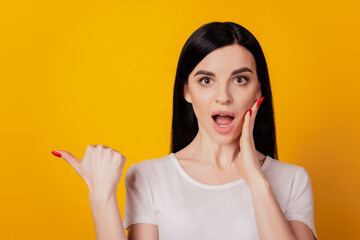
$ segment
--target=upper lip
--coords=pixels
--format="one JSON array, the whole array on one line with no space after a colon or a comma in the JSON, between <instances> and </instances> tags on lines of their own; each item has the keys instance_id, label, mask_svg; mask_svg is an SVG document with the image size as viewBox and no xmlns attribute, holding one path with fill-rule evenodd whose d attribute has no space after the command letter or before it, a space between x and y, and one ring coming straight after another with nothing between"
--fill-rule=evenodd
<instances>
[{"instance_id":1,"label":"upper lip","mask_svg":"<svg viewBox=\"0 0 360 240\"><path fill-rule=\"evenodd\" d=\"M211 116L223 114L226 115L233 117L235 117L235 114L233 112L229 111L216 111L212 112Z\"/></svg>"}]
</instances>

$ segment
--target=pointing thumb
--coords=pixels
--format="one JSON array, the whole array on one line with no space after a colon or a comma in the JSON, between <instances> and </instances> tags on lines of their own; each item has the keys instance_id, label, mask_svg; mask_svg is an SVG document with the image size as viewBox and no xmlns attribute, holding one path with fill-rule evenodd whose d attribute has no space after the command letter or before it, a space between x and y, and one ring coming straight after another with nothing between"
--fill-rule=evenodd
<instances>
[{"instance_id":1,"label":"pointing thumb","mask_svg":"<svg viewBox=\"0 0 360 240\"><path fill-rule=\"evenodd\" d=\"M61 150L59 150L55 151L61 154L61 158L62 158L70 164L76 171L78 170L78 166L81 162L80 160L73 156L70 152Z\"/></svg>"}]
</instances>

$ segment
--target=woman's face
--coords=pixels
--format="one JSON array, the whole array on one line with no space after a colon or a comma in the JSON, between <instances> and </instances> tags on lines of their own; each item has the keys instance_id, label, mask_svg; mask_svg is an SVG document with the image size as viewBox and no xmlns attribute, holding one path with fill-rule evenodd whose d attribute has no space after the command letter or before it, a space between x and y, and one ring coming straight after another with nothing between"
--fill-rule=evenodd
<instances>
[{"instance_id":1,"label":"woman's face","mask_svg":"<svg viewBox=\"0 0 360 240\"><path fill-rule=\"evenodd\" d=\"M257 77L255 59L249 50L237 44L220 47L209 54L193 69L188 78L188 82L184 87L184 96L187 102L191 103L198 121L199 127L199 131L204 131L213 139L220 143L230 143L239 137L241 133L244 120L244 116L256 100L261 97L261 91L260 84ZM230 123L225 121L232 118L224 118L224 123L215 118L218 123L216 123L212 116L215 111L228 111L234 114L234 118Z\"/></svg>"}]
</instances>

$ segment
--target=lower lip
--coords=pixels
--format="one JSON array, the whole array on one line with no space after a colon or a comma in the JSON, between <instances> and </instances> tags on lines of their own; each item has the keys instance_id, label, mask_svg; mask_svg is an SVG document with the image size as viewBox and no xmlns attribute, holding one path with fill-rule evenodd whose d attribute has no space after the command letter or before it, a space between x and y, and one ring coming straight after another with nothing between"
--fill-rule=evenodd
<instances>
[{"instance_id":1,"label":"lower lip","mask_svg":"<svg viewBox=\"0 0 360 240\"><path fill-rule=\"evenodd\" d=\"M230 132L233 127L235 118L232 121L229 125L223 127L219 126L219 123L218 125L212 117L213 121L213 125L216 131L220 134L226 134Z\"/></svg>"}]
</instances>

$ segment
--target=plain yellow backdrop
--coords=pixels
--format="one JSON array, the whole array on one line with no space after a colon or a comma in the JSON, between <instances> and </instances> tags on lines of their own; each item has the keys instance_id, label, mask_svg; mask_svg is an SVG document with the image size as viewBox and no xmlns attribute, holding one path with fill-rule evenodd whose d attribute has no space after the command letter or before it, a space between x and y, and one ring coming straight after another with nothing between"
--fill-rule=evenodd
<instances>
[{"instance_id":1,"label":"plain yellow backdrop","mask_svg":"<svg viewBox=\"0 0 360 240\"><path fill-rule=\"evenodd\" d=\"M1 239L96 239L86 183L66 161L52 155L51 150L68 150L81 160L88 144L105 144L123 153L128 158L117 191L119 207L123 219L125 196L124 175L130 165L148 159L161 157L170 153L170 140L173 86L178 58L183 45L192 32L205 23L213 21L232 21L242 25L252 32L261 44L267 60L273 93L279 160L303 166L311 176L315 205L315 227L320 239L354 239L360 235L359 225L360 206L359 180L360 158L358 153L360 138L359 77L360 33L359 4L355 1L220 1L68 1L3 1L0 5L0 127Z\"/></svg>"}]
</instances>

